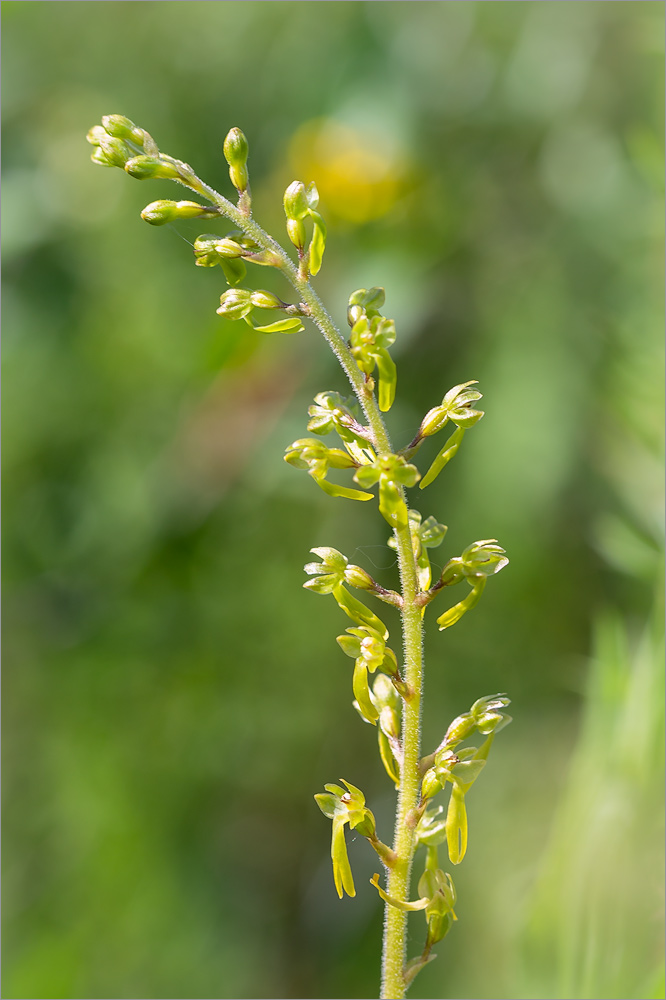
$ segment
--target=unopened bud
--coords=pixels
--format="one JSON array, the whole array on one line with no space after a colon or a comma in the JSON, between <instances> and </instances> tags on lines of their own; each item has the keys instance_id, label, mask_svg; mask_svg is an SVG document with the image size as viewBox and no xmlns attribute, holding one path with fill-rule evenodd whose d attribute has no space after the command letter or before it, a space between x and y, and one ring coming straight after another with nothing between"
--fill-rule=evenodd
<instances>
[{"instance_id":1,"label":"unopened bud","mask_svg":"<svg viewBox=\"0 0 666 1000\"><path fill-rule=\"evenodd\" d=\"M211 218L219 216L219 210L188 201L158 200L149 204L141 213L142 219L152 225L159 226L180 219L203 218Z\"/></svg>"},{"instance_id":2,"label":"unopened bud","mask_svg":"<svg viewBox=\"0 0 666 1000\"><path fill-rule=\"evenodd\" d=\"M230 289L220 296L220 307L216 310L217 314L221 315L230 320L238 320L244 318L252 311L251 294L247 289Z\"/></svg>"},{"instance_id":3,"label":"unopened bud","mask_svg":"<svg viewBox=\"0 0 666 1000\"><path fill-rule=\"evenodd\" d=\"M271 292L264 290L256 290L251 293L251 302L254 307L266 309L279 309L284 308L285 304L275 295Z\"/></svg>"},{"instance_id":4,"label":"unopened bud","mask_svg":"<svg viewBox=\"0 0 666 1000\"><path fill-rule=\"evenodd\" d=\"M288 235L291 242L294 246L300 250L304 248L306 240L306 232L305 227L302 221L297 219L287 218L286 226Z\"/></svg>"},{"instance_id":5,"label":"unopened bud","mask_svg":"<svg viewBox=\"0 0 666 1000\"><path fill-rule=\"evenodd\" d=\"M239 192L245 191L248 187L249 177L246 166L249 149L247 140L243 132L239 128L235 127L230 130L225 139L223 149L225 158L229 166L229 172L232 183Z\"/></svg>"},{"instance_id":6,"label":"unopened bud","mask_svg":"<svg viewBox=\"0 0 666 1000\"><path fill-rule=\"evenodd\" d=\"M101 125L97 125L88 130L86 138L89 143L95 146L100 146L101 140L107 136L105 129Z\"/></svg>"},{"instance_id":7,"label":"unopened bud","mask_svg":"<svg viewBox=\"0 0 666 1000\"><path fill-rule=\"evenodd\" d=\"M294 181L288 187L285 192L283 201L285 213L288 219L293 220L303 220L309 212L309 206L305 186L301 181Z\"/></svg>"},{"instance_id":8,"label":"unopened bud","mask_svg":"<svg viewBox=\"0 0 666 1000\"><path fill-rule=\"evenodd\" d=\"M132 156L132 152L124 141L120 139L111 137L105 134L99 141L99 147L105 155L108 162L114 166L124 167L126 163Z\"/></svg>"},{"instance_id":9,"label":"unopened bud","mask_svg":"<svg viewBox=\"0 0 666 1000\"><path fill-rule=\"evenodd\" d=\"M124 165L126 172L137 179L178 179L180 175L178 168L173 164L158 157L140 155L128 160Z\"/></svg>"},{"instance_id":10,"label":"unopened bud","mask_svg":"<svg viewBox=\"0 0 666 1000\"><path fill-rule=\"evenodd\" d=\"M115 167L117 164L109 160L105 153L100 147L96 147L91 155L92 162L98 165L109 167Z\"/></svg>"},{"instance_id":11,"label":"unopened bud","mask_svg":"<svg viewBox=\"0 0 666 1000\"><path fill-rule=\"evenodd\" d=\"M102 124L105 130L110 136L132 142L136 145L143 147L144 143L144 133L142 129L137 126L128 118L122 115L109 115L102 118Z\"/></svg>"}]
</instances>

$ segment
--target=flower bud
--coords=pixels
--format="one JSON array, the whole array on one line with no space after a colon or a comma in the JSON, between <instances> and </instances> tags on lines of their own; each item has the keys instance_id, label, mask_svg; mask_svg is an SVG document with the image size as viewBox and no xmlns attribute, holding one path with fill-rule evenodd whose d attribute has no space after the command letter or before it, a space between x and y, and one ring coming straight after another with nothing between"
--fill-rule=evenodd
<instances>
[{"instance_id":1,"label":"flower bud","mask_svg":"<svg viewBox=\"0 0 666 1000\"><path fill-rule=\"evenodd\" d=\"M281 309L285 307L285 303L271 292L263 290L257 290L251 293L251 302L254 307L266 309Z\"/></svg>"},{"instance_id":2,"label":"flower bud","mask_svg":"<svg viewBox=\"0 0 666 1000\"><path fill-rule=\"evenodd\" d=\"M232 259L244 256L245 252L242 246L241 246L233 240L227 238L217 239L214 245L214 251L219 257L227 259Z\"/></svg>"},{"instance_id":3,"label":"flower bud","mask_svg":"<svg viewBox=\"0 0 666 1000\"><path fill-rule=\"evenodd\" d=\"M285 213L288 219L293 220L303 220L309 212L310 207L308 201L305 185L300 181L294 181L288 187L285 192L283 201Z\"/></svg>"},{"instance_id":4,"label":"flower bud","mask_svg":"<svg viewBox=\"0 0 666 1000\"><path fill-rule=\"evenodd\" d=\"M251 294L247 289L228 289L220 298L220 307L216 310L217 314L221 315L230 320L237 320L242 319L252 311Z\"/></svg>"},{"instance_id":5,"label":"flower bud","mask_svg":"<svg viewBox=\"0 0 666 1000\"><path fill-rule=\"evenodd\" d=\"M132 152L123 140L104 135L100 138L99 147L105 155L109 163L115 166L123 167L132 156Z\"/></svg>"},{"instance_id":6,"label":"flower bud","mask_svg":"<svg viewBox=\"0 0 666 1000\"><path fill-rule=\"evenodd\" d=\"M249 178L246 166L249 149L247 140L243 132L239 128L235 127L230 130L225 139L223 149L225 158L229 166L229 172L232 183L239 192L245 191L248 186Z\"/></svg>"},{"instance_id":7,"label":"flower bud","mask_svg":"<svg viewBox=\"0 0 666 1000\"><path fill-rule=\"evenodd\" d=\"M301 250L304 248L306 240L306 231L303 222L299 220L288 218L286 224L287 231L290 241L297 249Z\"/></svg>"},{"instance_id":8,"label":"flower bud","mask_svg":"<svg viewBox=\"0 0 666 1000\"><path fill-rule=\"evenodd\" d=\"M92 126L89 130L86 136L87 141L94 146L100 146L102 140L107 134L104 128L100 125Z\"/></svg>"},{"instance_id":9,"label":"flower bud","mask_svg":"<svg viewBox=\"0 0 666 1000\"><path fill-rule=\"evenodd\" d=\"M124 165L126 172L137 179L178 179L180 175L178 168L173 164L158 157L142 155L139 155L128 160Z\"/></svg>"},{"instance_id":10,"label":"flower bud","mask_svg":"<svg viewBox=\"0 0 666 1000\"><path fill-rule=\"evenodd\" d=\"M106 131L110 136L132 142L136 145L143 147L144 143L144 131L133 123L129 118L121 115L110 115L102 117L102 125Z\"/></svg>"},{"instance_id":11,"label":"flower bud","mask_svg":"<svg viewBox=\"0 0 666 1000\"><path fill-rule=\"evenodd\" d=\"M203 218L211 218L219 216L219 211L213 207L209 208L200 204L188 201L159 200L151 203L141 212L142 219L152 225L159 226L180 219Z\"/></svg>"},{"instance_id":12,"label":"flower bud","mask_svg":"<svg viewBox=\"0 0 666 1000\"><path fill-rule=\"evenodd\" d=\"M100 147L96 147L91 155L91 161L96 164L107 167L115 167L117 164L109 160L104 152Z\"/></svg>"}]
</instances>

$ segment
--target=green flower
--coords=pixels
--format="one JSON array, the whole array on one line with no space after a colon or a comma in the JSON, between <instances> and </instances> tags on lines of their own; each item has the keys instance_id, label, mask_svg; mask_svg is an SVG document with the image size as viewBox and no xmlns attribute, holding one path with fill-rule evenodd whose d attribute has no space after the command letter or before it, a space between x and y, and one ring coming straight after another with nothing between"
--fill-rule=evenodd
<instances>
[{"instance_id":1,"label":"green flower","mask_svg":"<svg viewBox=\"0 0 666 1000\"><path fill-rule=\"evenodd\" d=\"M335 887L340 899L345 891L351 897L355 896L355 887L347 852L344 828L347 823L351 829L358 829L362 836L374 839L376 826L374 816L370 810L365 807L365 799L362 792L344 779L340 779L347 790L333 783L324 785L326 792L315 794L315 799L323 814L332 820L332 833L331 854Z\"/></svg>"},{"instance_id":2,"label":"green flower","mask_svg":"<svg viewBox=\"0 0 666 1000\"><path fill-rule=\"evenodd\" d=\"M411 487L418 482L420 475L416 466L410 464L399 454L378 455L374 461L357 469L353 479L366 489L379 482L379 509L387 522L394 528L406 527L408 523L408 514L407 507L402 497L401 487Z\"/></svg>"}]
</instances>

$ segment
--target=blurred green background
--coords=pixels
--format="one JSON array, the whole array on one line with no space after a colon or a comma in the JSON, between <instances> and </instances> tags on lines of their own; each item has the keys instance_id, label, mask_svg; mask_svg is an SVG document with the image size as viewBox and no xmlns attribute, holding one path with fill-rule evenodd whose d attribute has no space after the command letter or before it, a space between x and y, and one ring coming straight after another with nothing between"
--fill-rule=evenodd
<instances>
[{"instance_id":1,"label":"blurred green background","mask_svg":"<svg viewBox=\"0 0 666 1000\"><path fill-rule=\"evenodd\" d=\"M306 409L316 391L346 387L317 335L263 337L216 317L222 272L195 268L187 243L212 223L153 229L138 218L143 205L183 190L92 166L84 133L106 113L125 113L220 190L230 193L221 140L235 124L248 134L256 217L282 240L282 191L294 177L317 181L330 241L316 287L342 325L350 291L382 284L398 328L399 395L388 422L397 443L409 441L422 415L457 382L479 379L487 415L418 506L451 526L435 566L476 538L499 537L512 564L489 588L478 610L449 632L428 631L425 747L436 746L450 720L483 694L508 690L515 722L498 740L488 771L470 795L470 849L456 878L459 922L412 989L413 998L663 998L662 520L663 2L3 2L4 208L4 576L5 980L7 998L368 998L377 993L382 912L368 879L377 865L365 843L350 844L359 895L338 902L330 872L329 829L311 795L341 775L363 788L384 832L392 823L394 796L375 753L375 737L351 709L350 666L333 639L347 625L336 606L301 589L310 546L334 545L392 587L397 575L384 521L367 506L328 498L282 460L284 447L305 433ZM414 916L411 951L420 950L426 922ZM262 268L254 287L281 288Z\"/></svg>"}]
</instances>

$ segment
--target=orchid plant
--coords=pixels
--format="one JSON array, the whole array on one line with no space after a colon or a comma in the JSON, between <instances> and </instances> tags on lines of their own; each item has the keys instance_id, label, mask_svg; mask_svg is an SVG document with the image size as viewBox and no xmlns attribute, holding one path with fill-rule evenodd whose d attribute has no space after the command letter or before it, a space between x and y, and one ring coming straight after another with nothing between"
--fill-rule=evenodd
<instances>
[{"instance_id":1,"label":"orchid plant","mask_svg":"<svg viewBox=\"0 0 666 1000\"><path fill-rule=\"evenodd\" d=\"M122 115L108 115L88 132L93 163L123 169L131 178L174 180L202 200L156 200L140 213L146 222L157 227L180 219L229 220L235 228L223 234L202 234L194 243L195 265L220 268L228 287L221 295L217 313L266 334L302 332L308 324L317 327L338 359L353 393L350 399L335 391L318 392L308 412L307 436L288 444L284 458L293 467L307 472L321 491L341 501L378 501L379 512L392 531L388 544L397 554L402 590L388 590L334 547L312 548L316 560L305 564L306 588L316 595L331 595L352 625L336 638L342 653L352 660L353 707L364 722L376 728L379 757L398 794L395 828L391 845L379 839L376 821L362 791L346 779L326 784L314 799L332 825L331 853L334 885L339 897L357 892L347 852L345 826L363 836L382 862L385 886L376 873L370 881L385 904L381 997L400 1000L455 922L456 892L451 874L440 867L439 849L444 847L451 867L464 859L468 840L466 797L486 765L495 736L511 719L504 711L510 700L503 693L482 697L452 721L439 745L424 757L420 744L424 668L422 639L425 610L443 592L462 583L468 592L436 618L441 631L452 627L479 602L489 578L507 566L508 558L496 539L477 540L449 559L434 582L428 551L443 544L447 528L433 516L423 517L408 498L408 490L428 488L454 457L467 433L484 415L477 405L482 396L474 379L453 387L425 414L413 439L399 449L392 445L385 419L396 397L397 369L390 352L396 337L395 322L384 315L384 288L355 289L347 307L348 338L338 329L310 283L321 267L326 243L326 225L318 209L318 188L295 180L283 193L287 236L295 251L295 259L254 221L247 163L248 142L239 128L231 128L224 142L224 153L237 199L235 204L201 180L188 164L161 152L150 134ZM278 269L292 290L290 302L269 291L244 288L248 264ZM388 627L364 601L368 596L395 607L401 616L402 638L392 649ZM407 960L407 916L421 910L427 923L423 952ZM425 439L450 429L439 452L422 475L414 461ZM411 875L417 851L423 858L415 899L410 899ZM339 438L337 446L325 443L330 434Z\"/></svg>"}]
</instances>

